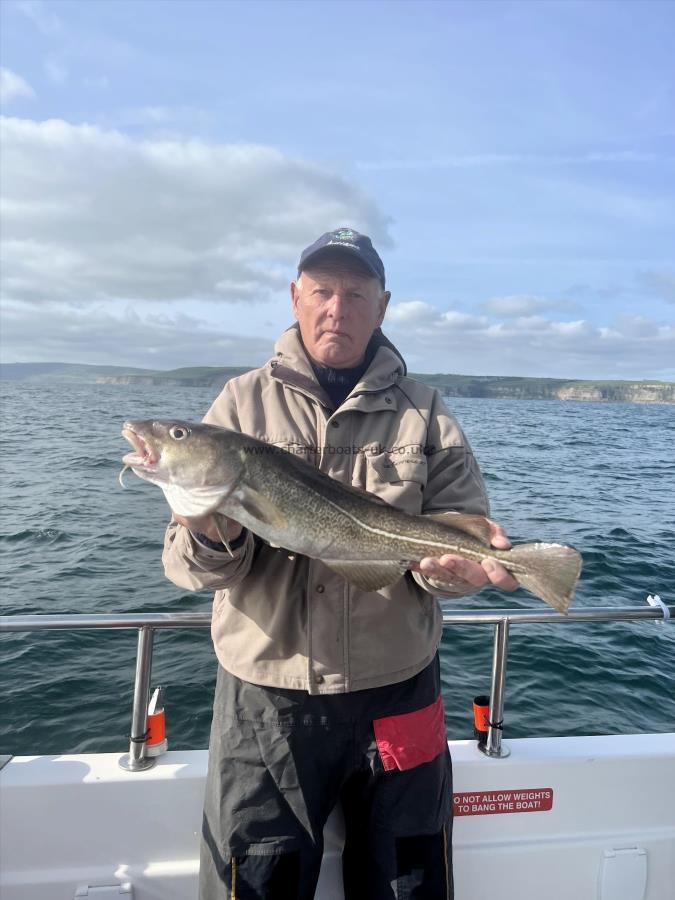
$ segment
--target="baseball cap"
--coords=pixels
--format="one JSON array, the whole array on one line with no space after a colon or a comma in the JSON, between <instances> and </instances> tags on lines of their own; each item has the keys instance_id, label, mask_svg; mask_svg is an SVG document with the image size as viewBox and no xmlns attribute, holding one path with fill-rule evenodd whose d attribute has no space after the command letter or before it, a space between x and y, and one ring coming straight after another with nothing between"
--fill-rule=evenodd
<instances>
[{"instance_id":1,"label":"baseball cap","mask_svg":"<svg viewBox=\"0 0 675 900\"><path fill-rule=\"evenodd\" d=\"M298 266L298 274L307 267L311 260L320 253L332 250L342 251L351 254L357 259L376 277L380 280L383 288L385 287L385 272L382 260L373 246L370 238L350 228L343 227L324 234L302 252Z\"/></svg>"}]
</instances>

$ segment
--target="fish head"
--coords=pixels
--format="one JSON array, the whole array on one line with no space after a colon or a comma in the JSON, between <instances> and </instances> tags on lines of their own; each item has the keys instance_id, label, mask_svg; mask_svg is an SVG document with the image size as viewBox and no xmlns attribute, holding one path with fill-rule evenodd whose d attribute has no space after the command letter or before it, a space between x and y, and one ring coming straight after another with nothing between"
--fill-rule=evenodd
<instances>
[{"instance_id":1,"label":"fish head","mask_svg":"<svg viewBox=\"0 0 675 900\"><path fill-rule=\"evenodd\" d=\"M234 487L243 467L243 460L237 445L238 434L223 428L177 420L126 421L121 434L135 449L123 457L123 463L138 476L161 487L174 512L183 515L201 515L217 509L219 504Z\"/></svg>"}]
</instances>

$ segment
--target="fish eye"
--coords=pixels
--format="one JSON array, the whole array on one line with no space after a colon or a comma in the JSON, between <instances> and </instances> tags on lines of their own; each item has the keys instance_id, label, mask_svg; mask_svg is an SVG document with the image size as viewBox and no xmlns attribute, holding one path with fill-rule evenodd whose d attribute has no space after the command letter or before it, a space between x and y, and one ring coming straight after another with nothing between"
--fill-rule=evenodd
<instances>
[{"instance_id":1,"label":"fish eye","mask_svg":"<svg viewBox=\"0 0 675 900\"><path fill-rule=\"evenodd\" d=\"M169 429L169 433L171 437L175 440L181 440L187 437L189 433L189 429L178 425L174 425Z\"/></svg>"}]
</instances>

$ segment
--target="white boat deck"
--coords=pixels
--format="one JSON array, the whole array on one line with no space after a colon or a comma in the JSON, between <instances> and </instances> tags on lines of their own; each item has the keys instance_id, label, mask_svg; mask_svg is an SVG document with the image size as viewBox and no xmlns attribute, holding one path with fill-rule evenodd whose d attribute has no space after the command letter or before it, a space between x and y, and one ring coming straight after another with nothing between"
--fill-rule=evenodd
<instances>
[{"instance_id":1,"label":"white boat deck","mask_svg":"<svg viewBox=\"0 0 675 900\"><path fill-rule=\"evenodd\" d=\"M523 739L505 742L512 754L505 759L488 759L470 741L450 742L454 763L456 816L454 834L456 900L649 900L675 900L675 733L625 736ZM14 757L0 773L0 895L3 900L72 900L77 897L147 900L196 900L200 821L207 757L207 751L168 752L152 770L130 773L118 767L119 754ZM335 811L326 828L326 849L317 900L342 900L340 868L340 816Z\"/></svg>"}]
</instances>

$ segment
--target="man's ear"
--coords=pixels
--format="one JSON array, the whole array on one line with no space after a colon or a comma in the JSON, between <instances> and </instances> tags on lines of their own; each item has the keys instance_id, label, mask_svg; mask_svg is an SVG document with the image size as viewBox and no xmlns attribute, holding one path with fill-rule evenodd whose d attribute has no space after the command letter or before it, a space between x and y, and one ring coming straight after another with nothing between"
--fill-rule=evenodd
<instances>
[{"instance_id":1,"label":"man's ear","mask_svg":"<svg viewBox=\"0 0 675 900\"><path fill-rule=\"evenodd\" d=\"M389 301L391 297L391 292L387 291L384 291L380 299L380 313L378 323L378 327L381 325L384 319L386 311Z\"/></svg>"},{"instance_id":2,"label":"man's ear","mask_svg":"<svg viewBox=\"0 0 675 900\"><path fill-rule=\"evenodd\" d=\"M298 305L300 297L300 292L298 287L295 281L290 283L290 293L291 297L293 314L295 319L298 320Z\"/></svg>"}]
</instances>

